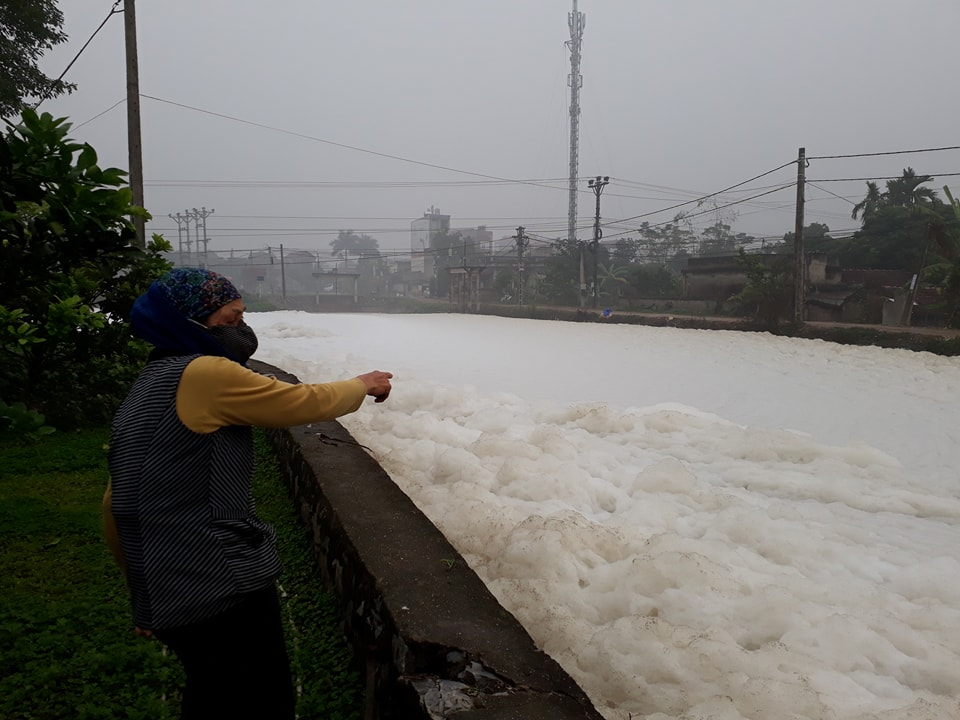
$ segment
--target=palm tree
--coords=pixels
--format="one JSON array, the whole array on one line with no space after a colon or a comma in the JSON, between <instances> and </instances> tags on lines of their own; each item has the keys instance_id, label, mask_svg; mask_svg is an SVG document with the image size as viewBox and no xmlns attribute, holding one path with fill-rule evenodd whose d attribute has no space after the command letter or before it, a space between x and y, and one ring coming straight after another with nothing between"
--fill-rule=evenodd
<instances>
[{"instance_id":1,"label":"palm tree","mask_svg":"<svg viewBox=\"0 0 960 720\"><path fill-rule=\"evenodd\" d=\"M852 211L852 218L855 219L862 213L864 220L874 215L877 209L883 203L883 198L876 183L872 181L867 181L867 193L865 199L855 205Z\"/></svg>"},{"instance_id":2,"label":"palm tree","mask_svg":"<svg viewBox=\"0 0 960 720\"><path fill-rule=\"evenodd\" d=\"M933 189L920 186L926 183L933 181L935 177L928 175L917 175L913 169L909 167L903 171L903 175L899 178L887 181L886 199L888 204L906 207L916 207L931 204L936 195Z\"/></svg>"},{"instance_id":3,"label":"palm tree","mask_svg":"<svg viewBox=\"0 0 960 720\"><path fill-rule=\"evenodd\" d=\"M925 240L919 265L916 274L916 280L911 286L904 312L904 325L910 325L915 298L926 266L926 262L931 246L935 247L942 257L950 261L956 257L956 240L947 227L942 216L932 208L936 195L932 189L920 187L920 184L934 180L932 176L916 176L911 167L907 168L902 177L887 183L889 196L892 196L898 205L910 208L913 214L918 214L925 219ZM945 187L955 214L959 211L949 190Z\"/></svg>"},{"instance_id":4,"label":"palm tree","mask_svg":"<svg viewBox=\"0 0 960 720\"><path fill-rule=\"evenodd\" d=\"M940 285L948 305L946 321L947 327L956 327L956 321L960 313L960 199L954 197L949 187L944 184L943 191L949 202L949 206L952 211L954 222L949 227L939 215L930 225L929 230L931 238L939 253L946 261L939 266L943 272L943 278Z\"/></svg>"},{"instance_id":5,"label":"palm tree","mask_svg":"<svg viewBox=\"0 0 960 720\"><path fill-rule=\"evenodd\" d=\"M852 211L852 219L862 216L864 223L873 218L881 208L890 207L918 208L931 204L937 195L932 188L921 186L934 180L934 176L926 175L917 175L913 168L909 167L904 169L901 177L886 181L886 190L881 193L877 184L871 181L867 181L867 193L864 199L855 205Z\"/></svg>"},{"instance_id":6,"label":"palm tree","mask_svg":"<svg viewBox=\"0 0 960 720\"><path fill-rule=\"evenodd\" d=\"M954 198L953 194L948 186L944 185L943 190L948 200L954 216L958 223L960 223L960 199Z\"/></svg>"}]
</instances>

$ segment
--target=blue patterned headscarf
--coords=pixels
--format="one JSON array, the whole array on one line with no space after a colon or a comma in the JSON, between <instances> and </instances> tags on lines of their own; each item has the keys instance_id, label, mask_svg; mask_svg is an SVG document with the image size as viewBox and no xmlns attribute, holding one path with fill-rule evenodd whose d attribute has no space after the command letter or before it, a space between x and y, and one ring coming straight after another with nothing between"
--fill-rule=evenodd
<instances>
[{"instance_id":1,"label":"blue patterned headscarf","mask_svg":"<svg viewBox=\"0 0 960 720\"><path fill-rule=\"evenodd\" d=\"M134 335L149 342L164 354L200 354L230 357L221 344L203 328L203 321L222 306L242 296L229 279L215 272L197 268L175 268L153 283L135 302L131 314L132 331Z\"/></svg>"},{"instance_id":2,"label":"blue patterned headscarf","mask_svg":"<svg viewBox=\"0 0 960 720\"><path fill-rule=\"evenodd\" d=\"M230 302L242 297L229 279L215 272L197 268L178 268L168 272L157 281L167 296L180 312L189 319L201 322L218 309Z\"/></svg>"}]
</instances>

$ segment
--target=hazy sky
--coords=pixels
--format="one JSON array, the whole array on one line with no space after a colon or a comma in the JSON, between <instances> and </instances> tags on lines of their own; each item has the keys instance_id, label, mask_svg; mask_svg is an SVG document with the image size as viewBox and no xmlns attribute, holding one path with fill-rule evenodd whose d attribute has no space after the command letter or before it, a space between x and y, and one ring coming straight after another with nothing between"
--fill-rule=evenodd
<instances>
[{"instance_id":1,"label":"hazy sky","mask_svg":"<svg viewBox=\"0 0 960 720\"><path fill-rule=\"evenodd\" d=\"M137 11L141 94L146 206L156 218L149 228L176 240L176 225L167 216L197 206L216 210L206 223L213 250L258 248L282 243L289 248L326 249L340 227L375 235L382 248L409 247L409 222L433 206L452 216L455 228L485 224L500 238L523 224L536 240L567 236L569 160L568 19L573 0L354 0L350 2L219 0L138 0ZM579 0L578 9L586 15L581 72L579 238L590 238L595 198L585 179L599 174L612 177L601 200L607 240L647 222L668 221L677 210L656 211L733 185L795 160L802 145L810 156L884 152L960 145L960 100L953 85L960 6L955 0L808 0L800 4L777 0ZM127 168L123 17L115 13L66 76L80 87L72 96L44 102L40 109L72 118L75 138L93 143L105 164ZM838 231L856 228L849 209L864 195L865 183L827 180L898 175L906 165L938 177L932 187L959 186L960 150L810 162L806 219ZM737 231L778 238L794 227L794 187L721 211ZM49 75L59 74L110 11L114 0L61 0L70 42L47 55L42 64ZM721 197L721 205L796 181L796 166L789 165ZM692 219L699 228L716 221L710 212Z\"/></svg>"}]
</instances>

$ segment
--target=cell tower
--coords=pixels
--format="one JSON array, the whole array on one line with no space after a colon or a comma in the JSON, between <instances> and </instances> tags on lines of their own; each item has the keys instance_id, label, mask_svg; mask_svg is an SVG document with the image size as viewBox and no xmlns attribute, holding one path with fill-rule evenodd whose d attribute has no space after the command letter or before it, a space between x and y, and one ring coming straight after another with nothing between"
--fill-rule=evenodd
<instances>
[{"instance_id":1,"label":"cell tower","mask_svg":"<svg viewBox=\"0 0 960 720\"><path fill-rule=\"evenodd\" d=\"M567 43L571 56L571 71L568 77L568 84L571 89L570 100L570 134L568 236L570 242L576 242L577 210L577 195L579 136L579 126L580 106L579 99L582 80L580 69L582 37L585 26L585 14L577 11L577 0L573 0L573 11L567 15L570 32L570 39Z\"/></svg>"}]
</instances>

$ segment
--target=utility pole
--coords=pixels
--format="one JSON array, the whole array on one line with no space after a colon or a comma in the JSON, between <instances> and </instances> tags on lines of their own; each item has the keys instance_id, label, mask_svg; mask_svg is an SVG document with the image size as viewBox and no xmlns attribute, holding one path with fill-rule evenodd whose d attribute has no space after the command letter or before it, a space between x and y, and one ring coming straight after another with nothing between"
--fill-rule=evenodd
<instances>
[{"instance_id":1,"label":"utility pole","mask_svg":"<svg viewBox=\"0 0 960 720\"><path fill-rule=\"evenodd\" d=\"M127 106L129 178L132 195L132 204L142 208L144 204L139 87L135 5L133 0L124 0L125 53L126 57L126 102ZM145 249L145 219L141 216L135 216L133 220L138 245Z\"/></svg>"},{"instance_id":2,"label":"utility pole","mask_svg":"<svg viewBox=\"0 0 960 720\"><path fill-rule=\"evenodd\" d=\"M279 247L281 271L281 285L282 299L284 307L286 306L286 294L285 275L284 254L284 250L282 242Z\"/></svg>"},{"instance_id":3,"label":"utility pole","mask_svg":"<svg viewBox=\"0 0 960 720\"><path fill-rule=\"evenodd\" d=\"M803 237L805 192L805 171L806 165L805 148L801 147L798 153L798 171L795 228L795 281L794 304L794 321L798 324L802 324L804 320L804 313L806 278L806 266Z\"/></svg>"},{"instance_id":4,"label":"utility pole","mask_svg":"<svg viewBox=\"0 0 960 720\"><path fill-rule=\"evenodd\" d=\"M599 245L602 234L602 230L600 226L600 197L604 188L609 182L609 176L597 176L588 180L588 186L594 191L596 198L596 203L594 229L593 240L591 244L591 250L593 254L593 309L598 308L598 265Z\"/></svg>"},{"instance_id":5,"label":"utility pole","mask_svg":"<svg viewBox=\"0 0 960 720\"><path fill-rule=\"evenodd\" d=\"M176 215L168 214L168 217L172 219L177 223L178 229L178 242L179 264L182 268L184 266L183 253L183 227L184 223L188 223L190 218L182 215L178 212Z\"/></svg>"},{"instance_id":6,"label":"utility pole","mask_svg":"<svg viewBox=\"0 0 960 720\"><path fill-rule=\"evenodd\" d=\"M570 50L571 58L571 71L568 77L568 84L571 89L569 113L570 117L569 182L568 217L568 241L575 244L577 231L578 164L580 102L580 89L582 85L582 77L580 73L582 39L585 26L585 14L577 11L577 0L573 0L573 11L567 15L571 40L566 43Z\"/></svg>"},{"instance_id":7,"label":"utility pole","mask_svg":"<svg viewBox=\"0 0 960 720\"><path fill-rule=\"evenodd\" d=\"M185 230L185 243L187 247L187 265L192 266L194 265L191 253L192 242L190 236L190 222L193 218L189 210L184 210Z\"/></svg>"},{"instance_id":8,"label":"utility pole","mask_svg":"<svg viewBox=\"0 0 960 720\"><path fill-rule=\"evenodd\" d=\"M524 236L525 226L519 226L515 237L518 257L518 304L523 307L523 299L524 277L523 255L529 240Z\"/></svg>"},{"instance_id":9,"label":"utility pole","mask_svg":"<svg viewBox=\"0 0 960 720\"><path fill-rule=\"evenodd\" d=\"M190 214L194 219L196 223L197 237L197 254L199 260L200 252L200 243L203 242L203 259L202 263L205 268L208 262L207 251L208 240L206 232L206 218L216 211L212 209L208 211L204 206L198 211L195 207ZM202 224L202 235L201 232L201 222Z\"/></svg>"}]
</instances>

